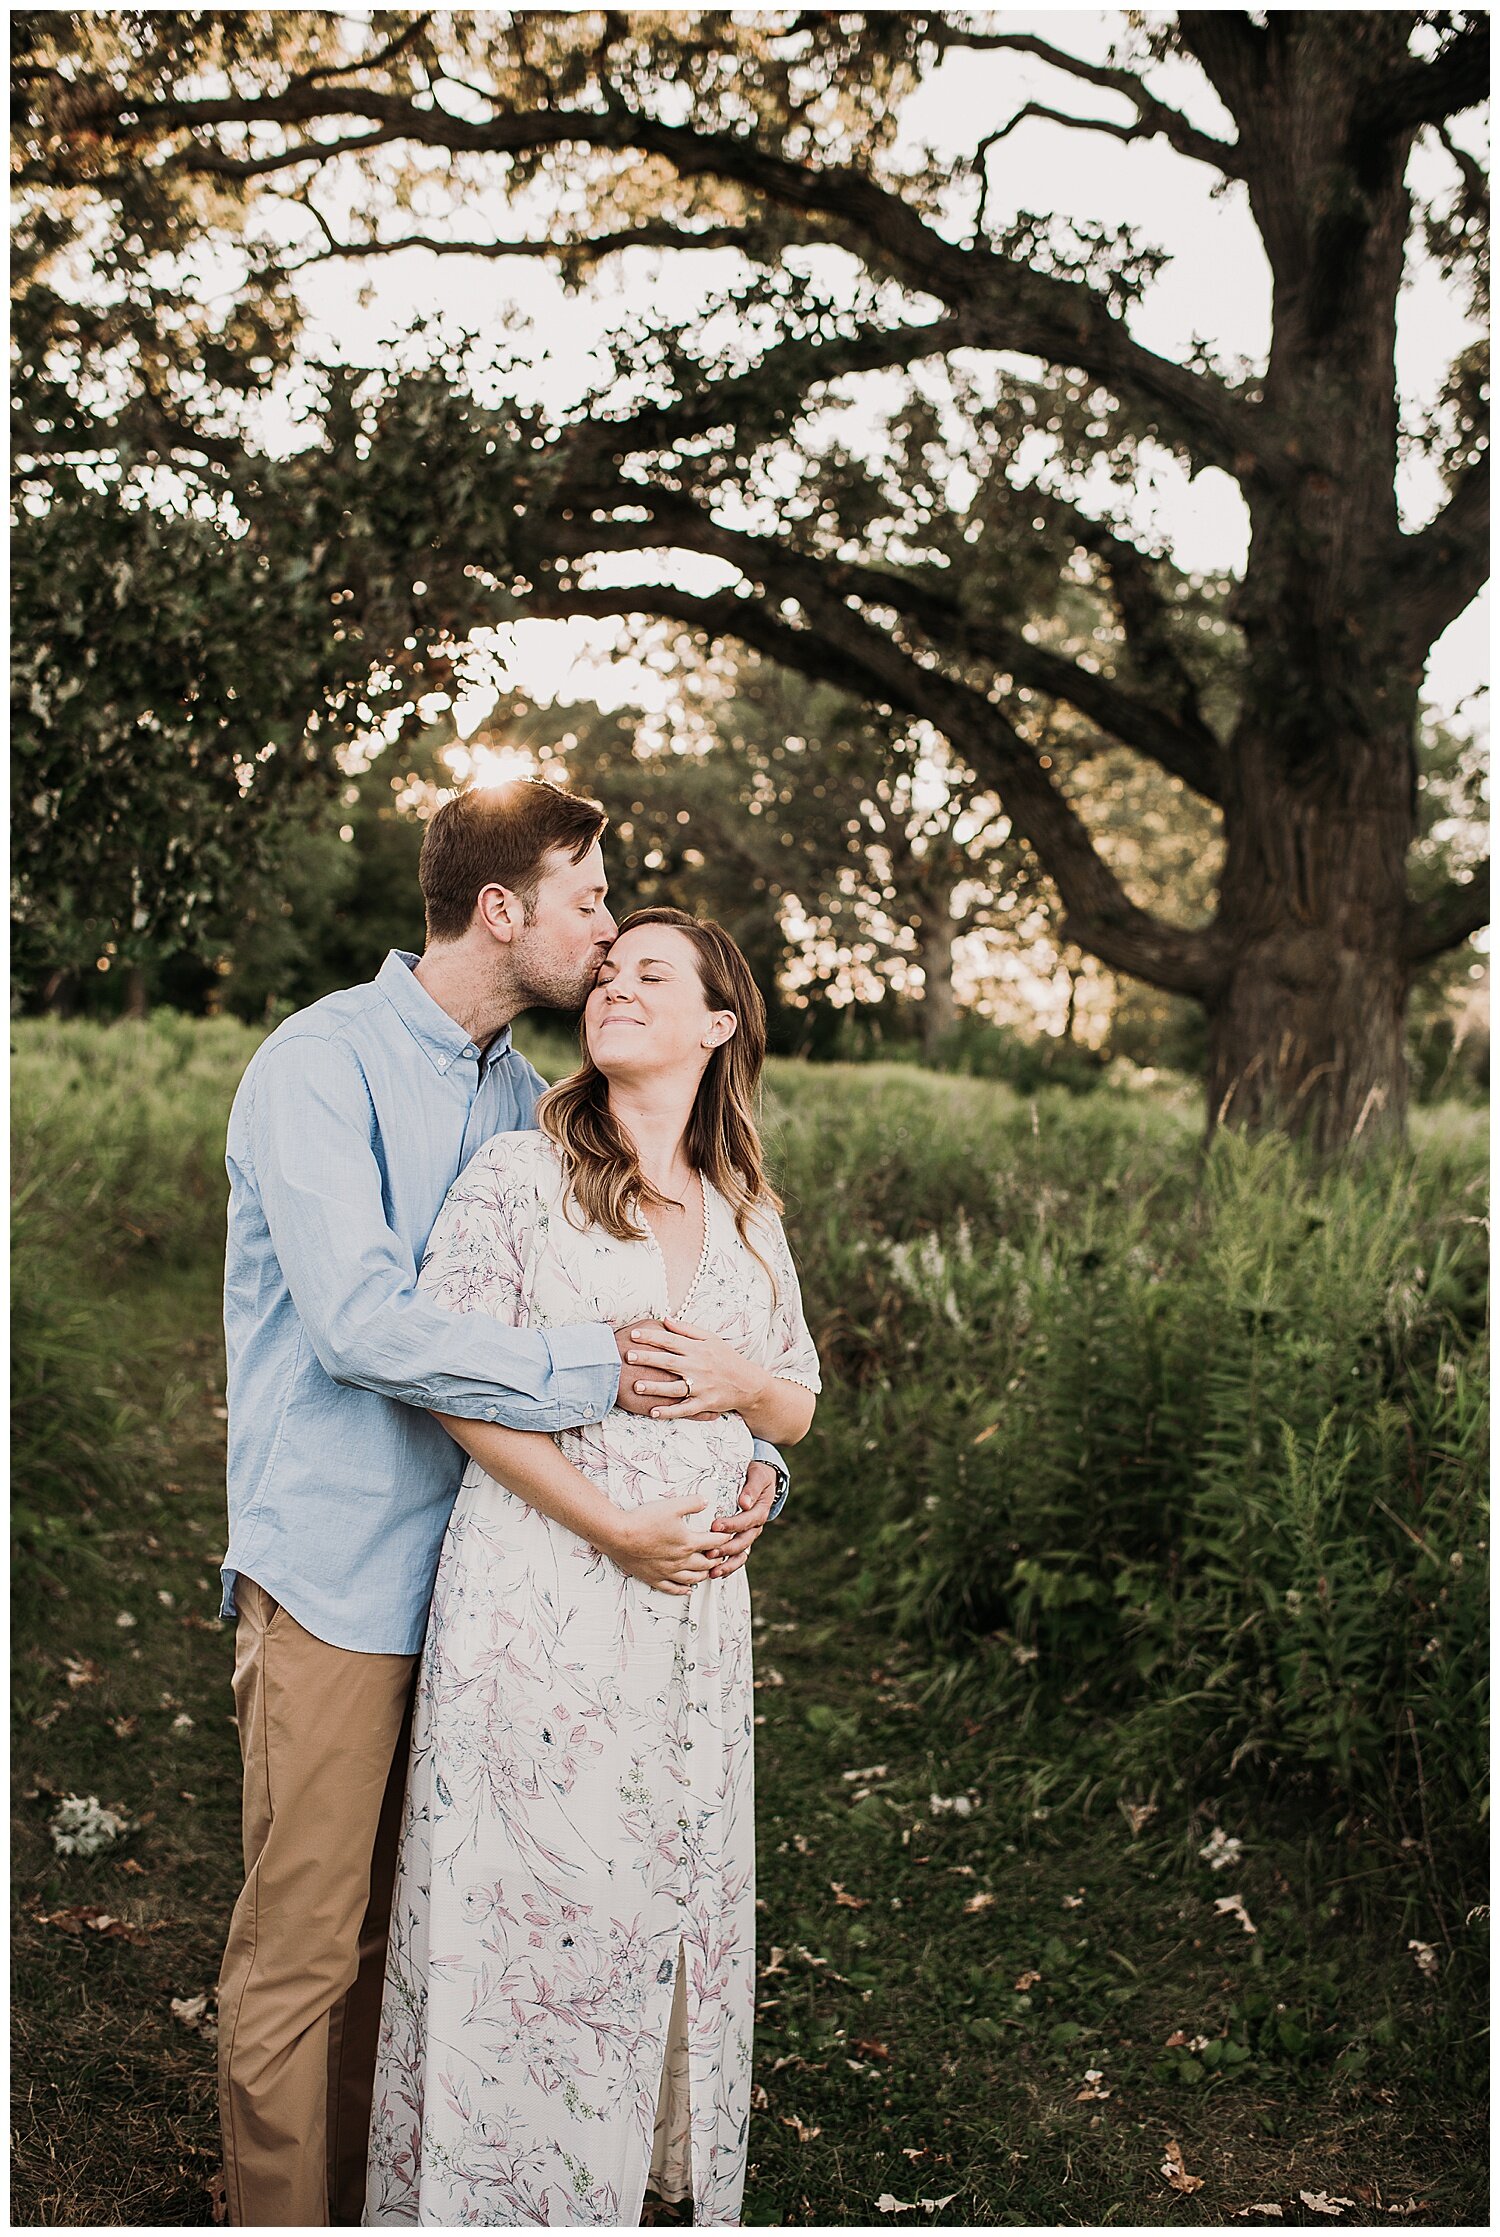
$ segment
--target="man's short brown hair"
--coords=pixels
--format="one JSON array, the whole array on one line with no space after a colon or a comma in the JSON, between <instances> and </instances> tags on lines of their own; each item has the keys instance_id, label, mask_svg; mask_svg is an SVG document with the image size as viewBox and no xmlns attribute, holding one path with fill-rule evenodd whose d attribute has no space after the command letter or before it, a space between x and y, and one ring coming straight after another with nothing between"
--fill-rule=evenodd
<instances>
[{"instance_id":1,"label":"man's short brown hair","mask_svg":"<svg viewBox=\"0 0 1500 2237\"><path fill-rule=\"evenodd\" d=\"M469 930L480 890L498 883L521 897L527 921L531 919L548 852L561 847L578 863L607 828L607 814L597 803L539 780L517 779L495 787L471 786L441 807L428 822L420 854L419 878L426 911L427 941L434 943L459 939Z\"/></svg>"}]
</instances>

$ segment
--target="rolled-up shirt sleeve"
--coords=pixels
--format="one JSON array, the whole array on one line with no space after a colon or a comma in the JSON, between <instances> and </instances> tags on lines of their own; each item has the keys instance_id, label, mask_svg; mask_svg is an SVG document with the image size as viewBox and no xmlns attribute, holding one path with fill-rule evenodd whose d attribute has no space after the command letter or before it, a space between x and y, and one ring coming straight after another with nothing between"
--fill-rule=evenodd
<instances>
[{"instance_id":1,"label":"rolled-up shirt sleeve","mask_svg":"<svg viewBox=\"0 0 1500 2237\"><path fill-rule=\"evenodd\" d=\"M256 1187L270 1237L308 1340L328 1376L415 1407L549 1433L599 1421L614 1403L620 1369L613 1330L590 1324L548 1331L503 1326L490 1315L451 1310L421 1294L411 1253L387 1221L371 1100L357 1057L341 1043L307 1038L292 1040L267 1063L257 1090L250 1132Z\"/></svg>"}]
</instances>

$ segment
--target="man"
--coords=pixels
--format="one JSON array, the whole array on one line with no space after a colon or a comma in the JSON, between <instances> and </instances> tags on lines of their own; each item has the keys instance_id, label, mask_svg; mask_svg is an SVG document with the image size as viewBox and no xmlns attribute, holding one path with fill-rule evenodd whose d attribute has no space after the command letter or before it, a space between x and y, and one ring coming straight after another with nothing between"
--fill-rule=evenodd
<instances>
[{"instance_id":1,"label":"man","mask_svg":"<svg viewBox=\"0 0 1500 2237\"><path fill-rule=\"evenodd\" d=\"M358 2225L362 2214L367 2131L413 1684L442 1538L465 1458L428 1411L551 1432L600 1420L616 1402L637 1413L684 1386L620 1376L627 1336L601 1325L532 1332L440 1310L415 1289L423 1246L454 1177L490 1135L529 1126L544 1082L510 1044L510 1019L529 1006L580 1007L616 929L605 904L601 809L547 785L526 781L460 795L431 818L419 862L428 938L422 958L393 951L371 983L329 996L285 1022L254 1055L235 1098L226 1145L230 1192L225 1292L229 1411L229 1537L222 1613L237 1616L234 1692L244 1765L245 1886L235 1907L220 1979L220 2104L229 2220L238 2226ZM757 1446L736 1517L722 1519L726 1567L738 1566L785 1494L785 1471L772 1447Z\"/></svg>"}]
</instances>

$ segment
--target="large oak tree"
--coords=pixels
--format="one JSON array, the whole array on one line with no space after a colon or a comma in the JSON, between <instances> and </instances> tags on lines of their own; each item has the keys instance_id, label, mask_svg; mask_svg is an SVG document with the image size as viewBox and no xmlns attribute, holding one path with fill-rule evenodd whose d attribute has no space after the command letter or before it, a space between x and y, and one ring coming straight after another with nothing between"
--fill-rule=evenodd
<instances>
[{"instance_id":1,"label":"large oak tree","mask_svg":"<svg viewBox=\"0 0 1500 2237\"><path fill-rule=\"evenodd\" d=\"M243 400L292 347L296 261L379 258L420 241L433 254L549 256L576 280L622 249L735 247L756 270L724 318L678 333L647 318L587 411L519 410L424 375L365 398L365 455L326 470L320 502L347 526L341 561L370 652L408 627L414 549L434 615L451 634L505 610L547 615L641 612L687 624L942 731L1033 852L1060 896L1062 935L1112 968L1201 1003L1208 1028L1210 1119L1290 1124L1326 1146L1401 1129L1407 1104L1402 1025L1412 976L1487 920L1486 875L1416 890L1418 694L1428 649L1483 585L1488 544L1481 366L1464 359L1427 437L1449 495L1427 527L1404 531L1397 510L1396 300L1414 237L1478 292L1484 285L1485 180L1447 127L1487 94L1487 24L1478 13L1326 10L1185 12L1105 65L958 13L382 14L362 55L337 17L142 16L105 51L73 16L22 23L20 171L42 223L37 273L71 244L103 238L121 286L87 319L40 296L51 325L18 397L31 467L125 443L206 478L244 469ZM1162 138L1205 183L1244 191L1271 269L1273 337L1262 369L1160 355L1134 336L1131 317L1160 260L1121 231L988 219L987 148L1034 114L1125 139ZM1214 915L1189 925L1140 904L1102 852L1030 710L1062 706L1218 811L1224 852ZM1066 493L1100 456L1125 480L1153 444L1238 482L1251 520L1250 556L1229 608L1235 683L1227 700L1198 650L1204 601L1167 561ZM898 100L939 58L972 49L1047 63L1070 106L1012 105L966 164L911 166L894 152ZM152 251L183 251L196 226L242 258L229 369L184 338L150 275ZM819 409L852 375L923 367L878 459L833 441ZM604 587L597 562L660 552L701 554L733 572L726 590ZM416 218L381 166L440 154L454 221ZM1088 586L1105 619L1081 647L1032 628L1067 579ZM1229 123L1209 131L1158 90L1169 52L1197 65ZM1407 181L1414 141L1431 131L1450 154L1455 187L1443 208L1417 207ZM477 181L506 187L517 226L502 240L464 226L464 196ZM815 287L793 251L834 247L856 263L859 285ZM1025 438L1046 432L1053 470L1036 477ZM1126 118L1090 116L1095 94L1123 98Z\"/></svg>"}]
</instances>

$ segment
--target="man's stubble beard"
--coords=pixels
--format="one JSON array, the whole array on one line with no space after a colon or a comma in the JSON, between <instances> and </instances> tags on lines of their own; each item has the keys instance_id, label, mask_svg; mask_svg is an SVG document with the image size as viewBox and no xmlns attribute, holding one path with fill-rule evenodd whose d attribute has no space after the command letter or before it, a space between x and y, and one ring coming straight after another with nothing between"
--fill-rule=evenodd
<instances>
[{"instance_id":1,"label":"man's stubble beard","mask_svg":"<svg viewBox=\"0 0 1500 2237\"><path fill-rule=\"evenodd\" d=\"M582 965L567 968L548 952L545 942L536 940L535 928L529 928L522 953L513 955L513 988L522 1008L537 1007L575 1013L581 1010L593 988L605 951L594 951Z\"/></svg>"}]
</instances>

